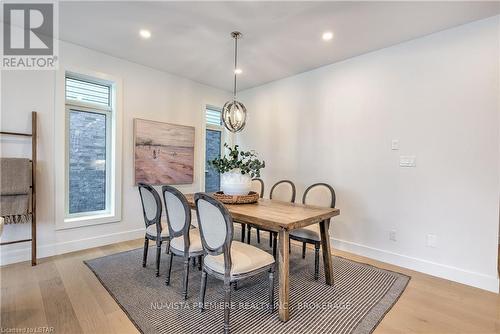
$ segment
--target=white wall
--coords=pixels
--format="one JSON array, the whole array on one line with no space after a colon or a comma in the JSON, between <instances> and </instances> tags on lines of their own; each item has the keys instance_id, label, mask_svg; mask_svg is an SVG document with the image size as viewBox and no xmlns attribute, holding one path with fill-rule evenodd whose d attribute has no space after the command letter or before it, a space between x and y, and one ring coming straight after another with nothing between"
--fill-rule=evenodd
<instances>
[{"instance_id":1,"label":"white wall","mask_svg":"<svg viewBox=\"0 0 500 334\"><path fill-rule=\"evenodd\" d=\"M305 186L318 181L329 182L336 189L341 216L335 218L331 233L335 247L497 292L497 252L499 209L499 19L495 17L438 33L354 58L242 92L239 96L250 112L247 128L236 139L245 148L256 149L267 164L263 174L267 190L279 179L290 179L297 183L300 201ZM417 155L417 168L399 168L399 155ZM439 240L436 248L426 247L426 234L436 234ZM399 139L400 151L391 151L391 139ZM389 241L389 232L394 228L397 232L397 242Z\"/></svg>"},{"instance_id":2,"label":"white wall","mask_svg":"<svg viewBox=\"0 0 500 334\"><path fill-rule=\"evenodd\" d=\"M498 17L463 26L358 57L243 92L239 95L250 111L248 126L238 139L243 146L258 150L268 165L263 173L268 192L271 184L282 177L296 181L300 195L306 185L319 181L329 182L335 187L338 197L337 205L342 212L331 228L336 247L487 289L498 290L496 264L499 214L499 119L499 32ZM55 163L54 159L55 73L50 71L1 71L1 130L29 131L30 111L39 111L39 168L38 172L39 236L39 257L141 237L143 223L136 189L133 185L133 153L132 120L136 117L196 126L196 151L195 183L181 188L185 191L200 191L203 166L199 151L202 147L202 109L205 104L220 105L230 96L225 92L139 65L67 43L60 43L60 55L63 66L78 67L119 77L123 79L123 222L58 231L55 230ZM29 244L1 246L0 264L29 259ZM1 156L21 156L29 154L29 142L13 139L1 139ZM27 225L6 227L2 242L28 235ZM398 155L417 155L417 167L411 170L398 167ZM426 234L438 235L438 248L425 247ZM400 139L400 151L390 151L390 139ZM397 242L388 241L388 234L394 228L397 232Z\"/></svg>"},{"instance_id":3,"label":"white wall","mask_svg":"<svg viewBox=\"0 0 500 334\"><path fill-rule=\"evenodd\" d=\"M122 222L64 230L55 231L55 157L55 130L54 126L56 114L55 102L55 85L56 73L52 71L1 71L1 129L6 130L30 132L30 114L33 109L39 113L38 207L38 246L39 258L61 253L144 236L143 229L144 225L137 188L133 186L133 118L141 118L180 124L195 126L196 130L195 156L195 179L193 185L179 187L184 191L191 192L201 190L201 177L204 170L204 163L201 157L203 146L202 126L204 119L203 109L206 104L221 106L231 94L198 83L71 44L60 42L60 58L63 67L80 68L121 78L123 86L123 158L122 169L123 173ZM29 244L1 246L1 264L30 259ZM1 142L2 156L25 156L30 154L29 142L3 138ZM2 241L12 240L29 236L29 225L10 225L5 228Z\"/></svg>"}]
</instances>

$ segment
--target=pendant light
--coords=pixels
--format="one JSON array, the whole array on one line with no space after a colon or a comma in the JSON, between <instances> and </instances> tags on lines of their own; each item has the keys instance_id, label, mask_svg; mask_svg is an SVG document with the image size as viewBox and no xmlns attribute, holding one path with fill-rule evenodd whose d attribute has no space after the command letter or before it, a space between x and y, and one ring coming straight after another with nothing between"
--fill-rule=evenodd
<instances>
[{"instance_id":1,"label":"pendant light","mask_svg":"<svg viewBox=\"0 0 500 334\"><path fill-rule=\"evenodd\" d=\"M225 126L230 132L236 133L242 131L246 123L247 111L244 105L240 102L236 100L237 76L238 71L237 64L237 51L238 41L242 36L241 32L231 32L231 36L235 41L234 64L234 76L233 95L233 99L225 103L222 110L222 119Z\"/></svg>"}]
</instances>

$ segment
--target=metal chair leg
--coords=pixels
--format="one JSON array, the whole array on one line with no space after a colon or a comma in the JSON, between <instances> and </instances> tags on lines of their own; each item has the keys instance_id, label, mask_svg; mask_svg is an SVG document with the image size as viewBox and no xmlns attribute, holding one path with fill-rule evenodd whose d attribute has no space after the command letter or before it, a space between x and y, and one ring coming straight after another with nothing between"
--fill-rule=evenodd
<instances>
[{"instance_id":1,"label":"metal chair leg","mask_svg":"<svg viewBox=\"0 0 500 334\"><path fill-rule=\"evenodd\" d=\"M170 248L170 239L167 239L166 243L167 242L165 253L165 254L169 254Z\"/></svg>"},{"instance_id":2,"label":"metal chair leg","mask_svg":"<svg viewBox=\"0 0 500 334\"><path fill-rule=\"evenodd\" d=\"M184 274L183 287L183 291L182 295L184 300L188 299L187 298L188 283L189 273L189 258L185 258L184 263Z\"/></svg>"},{"instance_id":3,"label":"metal chair leg","mask_svg":"<svg viewBox=\"0 0 500 334\"><path fill-rule=\"evenodd\" d=\"M268 306L271 314L272 313L274 312L274 267L270 269L269 274L269 285L270 283L269 290L269 304Z\"/></svg>"},{"instance_id":4,"label":"metal chair leg","mask_svg":"<svg viewBox=\"0 0 500 334\"><path fill-rule=\"evenodd\" d=\"M249 225L247 225L247 244L250 244L251 242L251 226Z\"/></svg>"},{"instance_id":5,"label":"metal chair leg","mask_svg":"<svg viewBox=\"0 0 500 334\"><path fill-rule=\"evenodd\" d=\"M244 242L245 241L246 225L243 223L241 223L241 242Z\"/></svg>"},{"instance_id":6,"label":"metal chair leg","mask_svg":"<svg viewBox=\"0 0 500 334\"><path fill-rule=\"evenodd\" d=\"M203 257L201 254L198 258L198 270L201 271L202 269L202 265Z\"/></svg>"},{"instance_id":7,"label":"metal chair leg","mask_svg":"<svg viewBox=\"0 0 500 334\"><path fill-rule=\"evenodd\" d=\"M306 251L306 244L307 243L303 242L302 247L302 259L305 259Z\"/></svg>"},{"instance_id":8,"label":"metal chair leg","mask_svg":"<svg viewBox=\"0 0 500 334\"><path fill-rule=\"evenodd\" d=\"M273 256L275 259L276 261L277 249L277 233L273 233L272 236L273 234Z\"/></svg>"},{"instance_id":9,"label":"metal chair leg","mask_svg":"<svg viewBox=\"0 0 500 334\"><path fill-rule=\"evenodd\" d=\"M269 232L269 247L272 248L273 246L273 232Z\"/></svg>"},{"instance_id":10,"label":"metal chair leg","mask_svg":"<svg viewBox=\"0 0 500 334\"><path fill-rule=\"evenodd\" d=\"M260 229L256 229L257 237L257 241L260 245Z\"/></svg>"},{"instance_id":11,"label":"metal chair leg","mask_svg":"<svg viewBox=\"0 0 500 334\"><path fill-rule=\"evenodd\" d=\"M315 266L314 279L317 281L319 278L319 259L320 245L321 244L317 243L315 245Z\"/></svg>"},{"instance_id":12,"label":"metal chair leg","mask_svg":"<svg viewBox=\"0 0 500 334\"><path fill-rule=\"evenodd\" d=\"M203 312L204 310L205 298L206 289L207 277L207 272L206 274L205 270L202 270L201 284L200 293L200 303L199 301L200 312Z\"/></svg>"},{"instance_id":13,"label":"metal chair leg","mask_svg":"<svg viewBox=\"0 0 500 334\"><path fill-rule=\"evenodd\" d=\"M149 239L147 238L145 238L144 245L143 257L143 261L142 266L145 267L146 267L147 259L149 244Z\"/></svg>"},{"instance_id":14,"label":"metal chair leg","mask_svg":"<svg viewBox=\"0 0 500 334\"><path fill-rule=\"evenodd\" d=\"M224 334L229 334L230 332L229 317L230 319L230 311L231 291L231 284L229 281L225 281L224 284L224 296L225 294L224 301Z\"/></svg>"},{"instance_id":15,"label":"metal chair leg","mask_svg":"<svg viewBox=\"0 0 500 334\"><path fill-rule=\"evenodd\" d=\"M170 282L170 278L172 266L174 254L173 252L170 252L170 257L169 266L167 271L166 280L165 284L168 286Z\"/></svg>"},{"instance_id":16,"label":"metal chair leg","mask_svg":"<svg viewBox=\"0 0 500 334\"><path fill-rule=\"evenodd\" d=\"M160 273L159 272L160 268L160 264L161 248L161 240L159 243L157 240L156 262L156 277L159 277Z\"/></svg>"}]
</instances>

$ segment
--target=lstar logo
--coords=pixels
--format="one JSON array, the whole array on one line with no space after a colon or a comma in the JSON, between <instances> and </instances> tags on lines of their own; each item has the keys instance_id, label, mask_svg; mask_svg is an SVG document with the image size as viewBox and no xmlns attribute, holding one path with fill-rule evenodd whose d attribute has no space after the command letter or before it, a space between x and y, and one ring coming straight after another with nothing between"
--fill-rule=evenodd
<instances>
[{"instance_id":1,"label":"lstar logo","mask_svg":"<svg viewBox=\"0 0 500 334\"><path fill-rule=\"evenodd\" d=\"M16 3L3 3L3 48L2 69L55 69L57 64L56 47L57 43L55 19L55 11L56 3Z\"/></svg>"}]
</instances>

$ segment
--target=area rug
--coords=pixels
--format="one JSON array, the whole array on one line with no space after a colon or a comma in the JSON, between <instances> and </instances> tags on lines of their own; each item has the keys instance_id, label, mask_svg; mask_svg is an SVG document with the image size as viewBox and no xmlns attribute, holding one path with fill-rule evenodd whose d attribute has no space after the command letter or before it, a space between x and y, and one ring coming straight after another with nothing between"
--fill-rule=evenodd
<instances>
[{"instance_id":1,"label":"area rug","mask_svg":"<svg viewBox=\"0 0 500 334\"><path fill-rule=\"evenodd\" d=\"M372 332L405 290L410 278L405 275L349 260L344 258L333 256L334 276L334 286L326 286L323 272L318 282L314 280L314 251L308 250L306 258L302 260L300 247L293 246L290 258L290 320L284 323L279 320L277 311L271 314L267 311L268 285L267 273L238 283L238 290L232 292L230 323L232 333L348 333L364 334ZM223 333L223 302L224 298L222 282L208 276L206 297L207 309L201 314L198 308L198 301L201 278L201 272L194 268L190 267L188 299L185 303L181 298L183 268L181 258L174 257L170 286L165 286L165 273L170 257L163 252L161 259L161 277L155 277L155 247L149 250L148 267L142 268L142 248L90 260L85 262L139 330L143 333ZM275 302L278 303L278 283L276 278ZM264 238L260 247L270 251L266 246L267 242Z\"/></svg>"}]
</instances>

